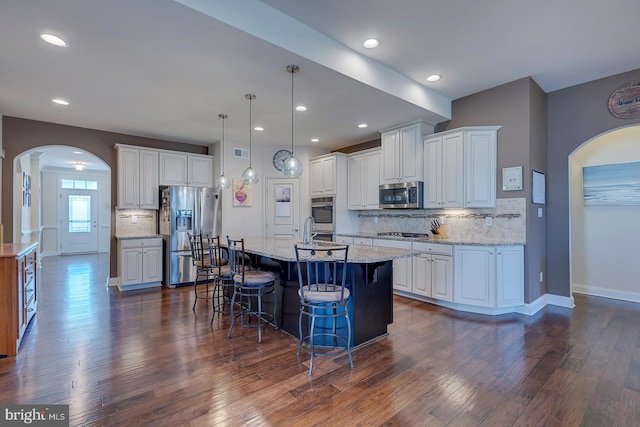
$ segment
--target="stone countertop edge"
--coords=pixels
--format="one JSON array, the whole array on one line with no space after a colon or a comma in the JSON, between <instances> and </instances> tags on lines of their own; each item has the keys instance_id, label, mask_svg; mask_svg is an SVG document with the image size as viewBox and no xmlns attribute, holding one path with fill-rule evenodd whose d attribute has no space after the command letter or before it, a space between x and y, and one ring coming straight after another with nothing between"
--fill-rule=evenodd
<instances>
[{"instance_id":1,"label":"stone countertop edge","mask_svg":"<svg viewBox=\"0 0 640 427\"><path fill-rule=\"evenodd\" d=\"M158 238L162 238L162 235L155 234L152 234L148 235L135 235L137 236L131 235L117 235L115 236L116 240L120 240L139 239L147 239Z\"/></svg>"},{"instance_id":2,"label":"stone countertop edge","mask_svg":"<svg viewBox=\"0 0 640 427\"><path fill-rule=\"evenodd\" d=\"M428 243L440 244L459 245L493 246L524 246L526 242L487 240L481 241L477 240L473 241L469 240L451 239L448 238L444 239L435 237L421 238L416 238L396 236L380 236L376 234L368 233L344 233L336 232L335 236L378 239L385 240L397 240L413 242Z\"/></svg>"}]
</instances>

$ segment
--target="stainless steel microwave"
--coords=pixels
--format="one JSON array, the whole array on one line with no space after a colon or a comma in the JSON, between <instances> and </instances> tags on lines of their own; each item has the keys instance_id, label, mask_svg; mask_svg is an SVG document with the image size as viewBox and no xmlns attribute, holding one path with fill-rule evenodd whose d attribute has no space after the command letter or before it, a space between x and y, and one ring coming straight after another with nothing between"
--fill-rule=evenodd
<instances>
[{"instance_id":1,"label":"stainless steel microwave","mask_svg":"<svg viewBox=\"0 0 640 427\"><path fill-rule=\"evenodd\" d=\"M387 209L416 209L423 208L423 181L415 181L410 182L387 184L379 185L379 207Z\"/></svg>"}]
</instances>

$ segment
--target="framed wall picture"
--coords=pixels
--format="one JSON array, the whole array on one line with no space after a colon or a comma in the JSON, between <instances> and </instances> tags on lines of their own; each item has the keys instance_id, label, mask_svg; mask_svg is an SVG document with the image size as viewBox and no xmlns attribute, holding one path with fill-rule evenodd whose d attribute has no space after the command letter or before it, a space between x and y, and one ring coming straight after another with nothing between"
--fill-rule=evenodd
<instances>
[{"instance_id":1,"label":"framed wall picture","mask_svg":"<svg viewBox=\"0 0 640 427\"><path fill-rule=\"evenodd\" d=\"M502 187L503 191L513 191L522 190L523 188L522 180L523 168L521 165L516 167L502 168Z\"/></svg>"},{"instance_id":2,"label":"framed wall picture","mask_svg":"<svg viewBox=\"0 0 640 427\"><path fill-rule=\"evenodd\" d=\"M544 205L546 203L545 198L545 174L534 170L532 170L532 188L531 197L532 203L536 204L540 204Z\"/></svg>"}]
</instances>

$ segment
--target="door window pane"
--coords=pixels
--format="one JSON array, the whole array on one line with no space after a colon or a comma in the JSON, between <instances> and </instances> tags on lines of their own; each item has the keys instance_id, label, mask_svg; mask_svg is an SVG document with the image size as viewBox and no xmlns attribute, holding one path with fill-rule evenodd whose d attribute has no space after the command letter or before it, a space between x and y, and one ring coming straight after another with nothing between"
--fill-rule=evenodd
<instances>
[{"instance_id":1,"label":"door window pane","mask_svg":"<svg viewBox=\"0 0 640 427\"><path fill-rule=\"evenodd\" d=\"M91 197L83 195L69 195L69 233L85 233L91 231Z\"/></svg>"}]
</instances>

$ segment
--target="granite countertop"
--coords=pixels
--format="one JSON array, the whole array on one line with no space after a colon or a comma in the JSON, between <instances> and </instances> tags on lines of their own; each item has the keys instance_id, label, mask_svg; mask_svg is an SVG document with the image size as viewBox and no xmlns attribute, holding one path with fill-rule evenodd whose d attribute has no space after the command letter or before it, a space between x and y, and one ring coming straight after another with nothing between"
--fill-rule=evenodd
<instances>
[{"instance_id":1,"label":"granite countertop","mask_svg":"<svg viewBox=\"0 0 640 427\"><path fill-rule=\"evenodd\" d=\"M305 246L300 242L290 238L276 238L250 237L244 239L245 251L254 254L286 261L296 261L294 246L296 243L300 246ZM400 258L404 258L419 254L419 251L391 248L375 247L359 245L349 245L348 258L348 262L359 263L369 263L382 262ZM320 242L318 248L325 248L327 244L336 246L340 246L340 243Z\"/></svg>"},{"instance_id":2,"label":"granite countertop","mask_svg":"<svg viewBox=\"0 0 640 427\"><path fill-rule=\"evenodd\" d=\"M414 242L418 242L439 244L460 245L496 246L523 245L526 243L520 242L503 240L487 239L473 239L475 240L463 239L439 238L432 235L428 237L412 238L413 237L390 236L386 235L380 236L375 233L337 233L334 235L339 236L365 238L391 240L398 240Z\"/></svg>"},{"instance_id":3,"label":"granite countertop","mask_svg":"<svg viewBox=\"0 0 640 427\"><path fill-rule=\"evenodd\" d=\"M162 238L162 235L156 234L150 234L148 235L117 235L114 237L118 240L139 239Z\"/></svg>"}]
</instances>

